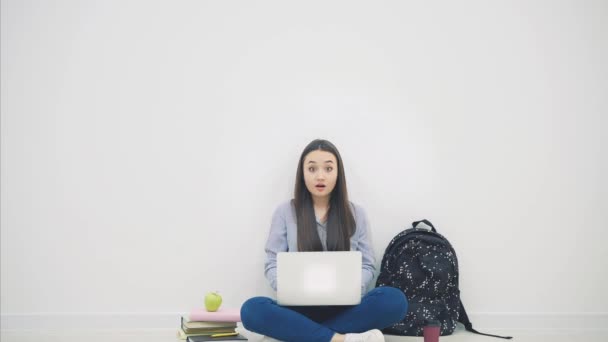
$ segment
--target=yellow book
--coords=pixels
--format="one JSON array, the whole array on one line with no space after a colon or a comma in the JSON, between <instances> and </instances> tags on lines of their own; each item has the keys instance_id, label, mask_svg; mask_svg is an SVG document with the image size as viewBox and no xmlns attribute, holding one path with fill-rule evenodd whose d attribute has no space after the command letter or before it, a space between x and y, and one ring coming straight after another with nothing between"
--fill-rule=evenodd
<instances>
[{"instance_id":1,"label":"yellow book","mask_svg":"<svg viewBox=\"0 0 608 342\"><path fill-rule=\"evenodd\" d=\"M185 340L188 338L186 337L195 336L210 336L216 334L228 333L232 333L236 332L234 329L232 330L227 329L223 330L219 330L209 331L197 333L187 333L180 327L177 332L177 337L181 340Z\"/></svg>"}]
</instances>

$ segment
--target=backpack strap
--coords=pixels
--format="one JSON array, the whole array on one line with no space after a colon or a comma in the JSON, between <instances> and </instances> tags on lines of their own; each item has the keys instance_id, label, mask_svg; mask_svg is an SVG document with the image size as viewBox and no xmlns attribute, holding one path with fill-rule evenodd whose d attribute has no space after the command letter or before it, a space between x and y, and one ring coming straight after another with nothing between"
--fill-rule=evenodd
<instances>
[{"instance_id":1,"label":"backpack strap","mask_svg":"<svg viewBox=\"0 0 608 342\"><path fill-rule=\"evenodd\" d=\"M471 323L465 310L461 300L460 299L460 304L459 319L458 321L464 325L466 330L477 334L482 335L506 339L512 339L512 336L504 336L494 335L478 332L477 330L473 329L472 323Z\"/></svg>"},{"instance_id":2,"label":"backpack strap","mask_svg":"<svg viewBox=\"0 0 608 342\"><path fill-rule=\"evenodd\" d=\"M436 233L437 231L431 222L425 219L422 220L413 222L412 225L413 228L417 228L418 224L423 223L432 228L431 229L431 230Z\"/></svg>"}]
</instances>

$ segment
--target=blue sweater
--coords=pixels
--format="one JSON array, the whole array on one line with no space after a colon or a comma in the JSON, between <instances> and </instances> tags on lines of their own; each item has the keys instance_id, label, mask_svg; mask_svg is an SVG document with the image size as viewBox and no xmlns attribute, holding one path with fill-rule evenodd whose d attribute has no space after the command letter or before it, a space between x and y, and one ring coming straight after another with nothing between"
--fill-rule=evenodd
<instances>
[{"instance_id":1,"label":"blue sweater","mask_svg":"<svg viewBox=\"0 0 608 342\"><path fill-rule=\"evenodd\" d=\"M276 209L273 215L269 234L265 249L266 254L265 269L265 275L269 282L272 288L276 291L276 258L278 252L293 251L297 251L297 227L295 209L290 200L279 205ZM356 230L350 241L350 249L353 251L360 251L362 254L362 296L366 293L369 285L374 276L375 269L375 255L373 250L368 220L365 211L360 206L350 202L356 222ZM317 228L324 250L327 250L326 243L327 231L326 225L319 222L317 217Z\"/></svg>"}]
</instances>

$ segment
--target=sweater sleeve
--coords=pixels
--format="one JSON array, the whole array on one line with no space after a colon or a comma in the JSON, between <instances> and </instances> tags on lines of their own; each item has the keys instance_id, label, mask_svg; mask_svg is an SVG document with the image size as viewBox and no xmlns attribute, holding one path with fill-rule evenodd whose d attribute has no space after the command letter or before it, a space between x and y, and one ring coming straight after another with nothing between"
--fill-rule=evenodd
<instances>
[{"instance_id":1,"label":"sweater sleeve","mask_svg":"<svg viewBox=\"0 0 608 342\"><path fill-rule=\"evenodd\" d=\"M269 235L265 247L266 256L265 267L265 276L275 292L277 290L276 267L277 252L283 252L288 250L287 229L285 215L281 205L275 211L272 218Z\"/></svg>"},{"instance_id":2,"label":"sweater sleeve","mask_svg":"<svg viewBox=\"0 0 608 342\"><path fill-rule=\"evenodd\" d=\"M374 273L376 269L375 264L375 256L371 238L369 221L365 212L362 207L356 207L357 213L356 224L357 226L356 233L358 241L358 248L362 255L362 277L361 290L362 296L366 294L371 281L374 277Z\"/></svg>"}]
</instances>

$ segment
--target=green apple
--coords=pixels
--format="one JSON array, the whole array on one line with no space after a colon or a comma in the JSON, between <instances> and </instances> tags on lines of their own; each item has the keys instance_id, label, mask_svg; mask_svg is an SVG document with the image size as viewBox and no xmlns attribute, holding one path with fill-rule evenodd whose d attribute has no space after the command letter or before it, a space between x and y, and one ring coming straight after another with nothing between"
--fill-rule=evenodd
<instances>
[{"instance_id":1,"label":"green apple","mask_svg":"<svg viewBox=\"0 0 608 342\"><path fill-rule=\"evenodd\" d=\"M222 302L222 297L216 292L211 292L206 294L205 299L205 307L207 311L214 312L218 310Z\"/></svg>"}]
</instances>

